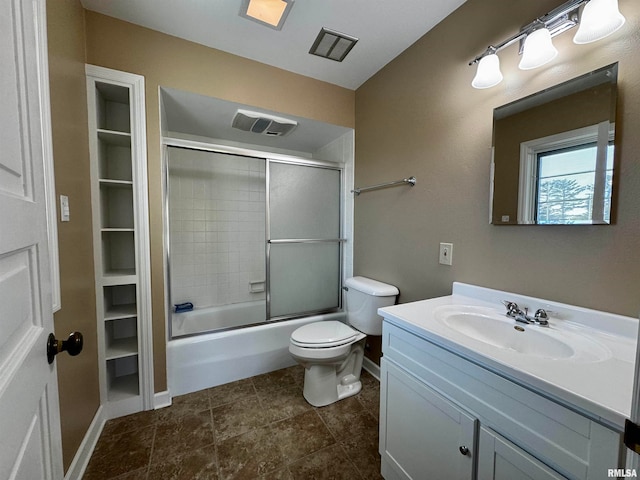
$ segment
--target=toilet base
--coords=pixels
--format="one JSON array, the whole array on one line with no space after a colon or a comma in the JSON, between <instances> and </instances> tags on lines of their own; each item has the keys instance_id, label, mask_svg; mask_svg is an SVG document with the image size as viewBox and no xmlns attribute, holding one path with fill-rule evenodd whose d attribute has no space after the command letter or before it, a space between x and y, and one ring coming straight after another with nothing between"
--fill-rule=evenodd
<instances>
[{"instance_id":1,"label":"toilet base","mask_svg":"<svg viewBox=\"0 0 640 480\"><path fill-rule=\"evenodd\" d=\"M362 388L360 377L364 348L364 338L353 346L351 351L347 357L340 365L332 364L305 364L305 373L303 395L307 402L316 407L321 407L334 403L339 400L358 394Z\"/></svg>"}]
</instances>

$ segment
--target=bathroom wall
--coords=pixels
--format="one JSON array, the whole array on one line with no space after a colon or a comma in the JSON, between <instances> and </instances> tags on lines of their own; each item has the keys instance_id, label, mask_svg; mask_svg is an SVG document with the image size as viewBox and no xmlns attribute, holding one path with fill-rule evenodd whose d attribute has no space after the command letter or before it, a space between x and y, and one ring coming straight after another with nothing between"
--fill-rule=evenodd
<instances>
[{"instance_id":1,"label":"bathroom wall","mask_svg":"<svg viewBox=\"0 0 640 480\"><path fill-rule=\"evenodd\" d=\"M145 76L151 248L154 371L155 391L160 392L166 390L166 352L163 253L162 180L160 146L160 121L158 91L160 85L289 114L301 116L337 125L353 128L355 122L354 103L356 92L189 42L93 12L85 11L87 58L88 63L139 74Z\"/></svg>"},{"instance_id":2,"label":"bathroom wall","mask_svg":"<svg viewBox=\"0 0 640 480\"><path fill-rule=\"evenodd\" d=\"M100 404L98 378L97 332L93 265L91 203L89 176L89 156L86 101L84 12L79 1L59 0L47 0L47 19L52 130L56 193L69 196L71 221L58 223L62 308L53 316L56 337L64 339L75 329L84 334L84 351L78 356L59 355L56 359L59 389L64 469L67 470Z\"/></svg>"},{"instance_id":3,"label":"bathroom wall","mask_svg":"<svg viewBox=\"0 0 640 480\"><path fill-rule=\"evenodd\" d=\"M169 212L171 295L173 303L191 302L197 307L203 307L245 302L265 299L264 287L265 275L265 160L176 148L170 148L169 153ZM254 286L254 290L262 287L262 292L252 292L249 284L254 281L264 282Z\"/></svg>"},{"instance_id":4,"label":"bathroom wall","mask_svg":"<svg viewBox=\"0 0 640 480\"><path fill-rule=\"evenodd\" d=\"M391 188L360 195L355 201L355 272L399 286L401 303L450 293L452 281L466 282L636 317L640 310L640 157L640 61L640 1L620 0L620 8L628 20L623 29L609 38L590 45L573 45L573 30L553 39L560 56L547 66L528 72L518 70L517 44L500 52L504 82L493 89L475 90L470 84L476 70L467 63L491 44L507 38L535 18L556 7L561 1L515 2L507 0L470 0L389 64L356 91L356 185L368 185L415 175L417 186ZM616 189L614 226L493 226L489 224L489 174L492 138L492 109L618 60L619 64L619 92L616 131ZM438 264L439 242L453 242L453 266Z\"/></svg>"}]
</instances>

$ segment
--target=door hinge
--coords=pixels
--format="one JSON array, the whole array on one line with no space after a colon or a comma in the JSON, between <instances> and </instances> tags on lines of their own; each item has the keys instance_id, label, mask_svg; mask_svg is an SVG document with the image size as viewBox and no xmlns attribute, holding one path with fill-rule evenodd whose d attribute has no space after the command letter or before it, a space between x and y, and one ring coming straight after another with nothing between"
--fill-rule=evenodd
<instances>
[{"instance_id":1,"label":"door hinge","mask_svg":"<svg viewBox=\"0 0 640 480\"><path fill-rule=\"evenodd\" d=\"M624 440L624 444L630 449L640 454L640 426L634 423L631 420L627 419L625 421Z\"/></svg>"}]
</instances>

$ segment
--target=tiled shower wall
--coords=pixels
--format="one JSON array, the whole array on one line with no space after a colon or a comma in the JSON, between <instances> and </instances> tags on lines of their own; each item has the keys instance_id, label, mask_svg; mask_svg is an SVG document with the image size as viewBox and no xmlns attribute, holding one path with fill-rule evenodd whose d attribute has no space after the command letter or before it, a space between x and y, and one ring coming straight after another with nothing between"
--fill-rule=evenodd
<instances>
[{"instance_id":1,"label":"tiled shower wall","mask_svg":"<svg viewBox=\"0 0 640 480\"><path fill-rule=\"evenodd\" d=\"M171 298L173 303L192 302L197 308L265 299L265 291L254 293L250 290L264 289L264 283L250 285L251 282L265 282L265 160L178 148L169 148L169 210Z\"/></svg>"}]
</instances>

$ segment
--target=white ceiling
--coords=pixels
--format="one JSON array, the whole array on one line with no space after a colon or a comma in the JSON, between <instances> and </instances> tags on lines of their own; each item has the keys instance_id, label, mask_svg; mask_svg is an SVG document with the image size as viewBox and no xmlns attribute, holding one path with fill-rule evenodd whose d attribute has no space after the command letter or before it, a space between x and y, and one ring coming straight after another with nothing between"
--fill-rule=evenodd
<instances>
[{"instance_id":1,"label":"white ceiling","mask_svg":"<svg viewBox=\"0 0 640 480\"><path fill-rule=\"evenodd\" d=\"M81 0L84 8L168 34L350 89L356 89L394 58L466 1L460 0L296 0L281 32L274 30L239 16L242 0ZM359 41L342 63L307 54L322 26L357 37Z\"/></svg>"},{"instance_id":2,"label":"white ceiling","mask_svg":"<svg viewBox=\"0 0 640 480\"><path fill-rule=\"evenodd\" d=\"M217 143L229 143L246 146L250 145L264 147L269 151L284 151L311 154L351 131L351 129L292 115L284 115L287 119L295 121L299 124L291 133L282 137L273 137L239 130L231 127L233 117L239 108L283 117L281 113L174 89L162 87L161 93L163 117L162 124L165 135L174 136L174 133L217 140Z\"/></svg>"}]
</instances>

